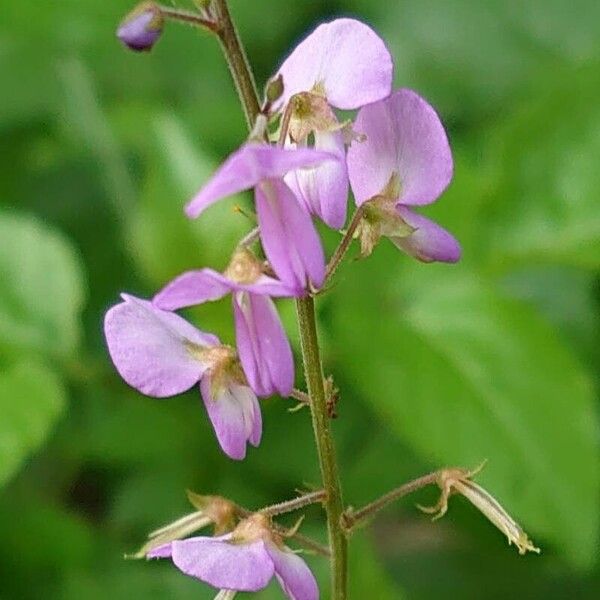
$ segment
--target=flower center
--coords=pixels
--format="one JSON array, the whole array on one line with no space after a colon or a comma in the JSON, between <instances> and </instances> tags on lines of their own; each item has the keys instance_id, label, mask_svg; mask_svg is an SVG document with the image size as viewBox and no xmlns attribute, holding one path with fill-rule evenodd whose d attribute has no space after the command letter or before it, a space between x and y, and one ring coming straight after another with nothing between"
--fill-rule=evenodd
<instances>
[{"instance_id":1,"label":"flower center","mask_svg":"<svg viewBox=\"0 0 600 600\"><path fill-rule=\"evenodd\" d=\"M310 134L316 131L334 131L339 129L340 125L336 116L324 95L314 92L300 92L290 98L290 105L291 115L289 127L289 134L293 142L297 143L301 143L305 142Z\"/></svg>"},{"instance_id":2,"label":"flower center","mask_svg":"<svg viewBox=\"0 0 600 600\"><path fill-rule=\"evenodd\" d=\"M250 284L256 282L262 274L262 265L250 250L243 248L236 251L233 255L229 264L224 272L225 276L236 283L243 284Z\"/></svg>"},{"instance_id":3,"label":"flower center","mask_svg":"<svg viewBox=\"0 0 600 600\"><path fill-rule=\"evenodd\" d=\"M266 516L260 513L256 513L241 521L233 532L232 538L234 543L247 543L256 541L261 539L274 541L274 535L271 526L270 519Z\"/></svg>"}]
</instances>

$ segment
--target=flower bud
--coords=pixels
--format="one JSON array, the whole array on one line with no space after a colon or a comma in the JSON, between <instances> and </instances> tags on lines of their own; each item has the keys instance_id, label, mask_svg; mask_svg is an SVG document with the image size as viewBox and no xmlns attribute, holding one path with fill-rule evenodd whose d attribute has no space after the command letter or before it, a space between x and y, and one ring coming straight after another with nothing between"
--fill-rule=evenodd
<instances>
[{"instance_id":1,"label":"flower bud","mask_svg":"<svg viewBox=\"0 0 600 600\"><path fill-rule=\"evenodd\" d=\"M284 85L283 78L281 74L271 79L267 82L265 92L265 96L268 102L272 104L276 102L282 95L284 91Z\"/></svg>"},{"instance_id":2,"label":"flower bud","mask_svg":"<svg viewBox=\"0 0 600 600\"><path fill-rule=\"evenodd\" d=\"M117 37L129 48L138 52L151 50L161 34L164 26L164 18L159 6L153 2L143 2L130 13L125 18L117 30Z\"/></svg>"}]
</instances>

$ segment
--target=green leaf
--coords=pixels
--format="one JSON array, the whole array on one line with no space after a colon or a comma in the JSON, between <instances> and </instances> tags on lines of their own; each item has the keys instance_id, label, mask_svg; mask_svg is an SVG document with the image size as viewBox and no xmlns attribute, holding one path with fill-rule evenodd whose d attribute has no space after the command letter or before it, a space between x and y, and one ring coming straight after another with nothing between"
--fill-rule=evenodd
<instances>
[{"instance_id":1,"label":"green leaf","mask_svg":"<svg viewBox=\"0 0 600 600\"><path fill-rule=\"evenodd\" d=\"M84 276L79 258L75 250L61 233L33 218L6 212L0 212L0 319L0 351L31 351L44 354L67 355L75 350L80 336L79 314L85 299Z\"/></svg>"},{"instance_id":2,"label":"green leaf","mask_svg":"<svg viewBox=\"0 0 600 600\"><path fill-rule=\"evenodd\" d=\"M65 407L66 401L65 391L61 383L54 373L42 365L32 362L23 362L0 373L0 484L5 483L18 469L29 456L38 450L52 430L55 424Z\"/></svg>"},{"instance_id":3,"label":"green leaf","mask_svg":"<svg viewBox=\"0 0 600 600\"><path fill-rule=\"evenodd\" d=\"M149 176L132 220L132 250L137 263L152 282L161 285L170 278L186 270L212 265L217 268L224 266L235 245L253 225L246 218L234 212L232 208L242 200L239 196L217 203L206 211L199 219L189 220L182 210L192 196L211 175L217 166L216 162L193 145L180 122L173 116L159 116L153 123L153 130L160 153L154 155Z\"/></svg>"},{"instance_id":4,"label":"green leaf","mask_svg":"<svg viewBox=\"0 0 600 600\"><path fill-rule=\"evenodd\" d=\"M600 489L598 437L590 379L547 323L530 308L500 296L490 284L461 267L411 265L399 274L387 268L388 291L380 286L376 297L371 273L377 274L380 262L361 267L358 279L345 286L333 316L337 359L348 378L387 425L436 466L455 465L474 467L484 459L490 460L481 480L543 547L545 539L556 546L575 565L589 565L595 554L598 529L597 496Z\"/></svg>"},{"instance_id":5,"label":"green leaf","mask_svg":"<svg viewBox=\"0 0 600 600\"><path fill-rule=\"evenodd\" d=\"M489 225L482 229L483 244L489 249L492 260L504 265L509 260L541 260L593 267L600 265L600 212L598 208L598 190L600 186L600 172L597 167L597 157L600 153L600 108L597 101L600 90L600 65L596 63L585 69L558 74L550 85L546 85L537 99L506 120L491 139L491 169L497 178L485 220Z\"/></svg>"}]
</instances>

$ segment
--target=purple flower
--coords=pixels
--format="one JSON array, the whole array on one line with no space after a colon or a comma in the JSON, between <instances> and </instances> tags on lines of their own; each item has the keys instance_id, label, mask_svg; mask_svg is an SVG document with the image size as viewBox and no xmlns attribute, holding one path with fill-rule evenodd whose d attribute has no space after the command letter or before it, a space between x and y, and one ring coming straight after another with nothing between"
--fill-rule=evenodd
<instances>
[{"instance_id":1,"label":"purple flower","mask_svg":"<svg viewBox=\"0 0 600 600\"><path fill-rule=\"evenodd\" d=\"M345 157L345 141L341 126L331 107L354 109L388 96L391 90L393 71L392 59L383 41L367 25L352 19L339 19L321 25L294 49L276 74L283 78L284 91L276 106L281 110L291 110L288 145L301 147L307 145L309 134L314 134L314 148L329 151L340 157ZM348 190L348 176L344 160L320 165L312 169L291 173L284 179L310 212L317 215L330 227L340 229L345 224Z\"/></svg>"},{"instance_id":2,"label":"purple flower","mask_svg":"<svg viewBox=\"0 0 600 600\"><path fill-rule=\"evenodd\" d=\"M390 93L393 74L393 65L391 56L384 43L370 27L356 20L345 18L341 18L319 26L293 50L289 57L284 61L277 74L283 77L284 91L278 102L278 106L286 105L294 95L303 92L315 92L325 97L330 105L341 109L352 110L386 97Z\"/></svg>"},{"instance_id":3,"label":"purple flower","mask_svg":"<svg viewBox=\"0 0 600 600\"><path fill-rule=\"evenodd\" d=\"M171 558L176 567L185 574L198 579L218 589L245 592L254 592L265 588L275 575L286 596L292 600L318 600L319 596L317 584L314 577L304 561L296 554L286 547L270 529L264 516L257 514L240 523L234 532L220 537L196 537L169 543L148 553L148 558Z\"/></svg>"},{"instance_id":4,"label":"purple flower","mask_svg":"<svg viewBox=\"0 0 600 600\"><path fill-rule=\"evenodd\" d=\"M303 291L290 287L275 279L264 275L260 263L249 250L241 249L236 252L224 274L208 269L186 272L165 286L152 300L156 307L166 310L174 310L222 298L231 292L235 319L237 345L241 363L251 387L258 396L269 396L276 393L288 397L293 389L294 377L294 367L292 351L274 304L270 297L290 297L302 295Z\"/></svg>"},{"instance_id":5,"label":"purple flower","mask_svg":"<svg viewBox=\"0 0 600 600\"><path fill-rule=\"evenodd\" d=\"M447 187L453 175L453 160L444 127L434 109L422 98L410 89L400 89L385 100L364 107L359 111L355 124L356 131L366 136L366 142L351 144L347 158L350 181L357 205L364 205L364 216L357 232L360 239L363 254L368 254L382 235L390 238L395 245L414 257L425 262L457 262L461 253L459 244L451 234L430 220L412 211L410 207L433 203Z\"/></svg>"},{"instance_id":6,"label":"purple flower","mask_svg":"<svg viewBox=\"0 0 600 600\"><path fill-rule=\"evenodd\" d=\"M162 33L164 22L164 18L159 7L153 2L144 2L130 13L124 20L119 27L117 31L117 36L126 46L135 51L150 51Z\"/></svg>"},{"instance_id":7,"label":"purple flower","mask_svg":"<svg viewBox=\"0 0 600 600\"><path fill-rule=\"evenodd\" d=\"M105 335L112 360L123 379L130 385L148 396L163 398L183 393L199 382L202 398L219 442L224 452L233 459L241 460L245 457L247 441L256 447L260 442L262 430L262 419L256 396L246 383L233 350L221 344L216 336L202 332L174 313L161 310L147 301L123 294L123 302L114 306L107 312L104 325Z\"/></svg>"},{"instance_id":8,"label":"purple flower","mask_svg":"<svg viewBox=\"0 0 600 600\"><path fill-rule=\"evenodd\" d=\"M337 159L332 154L311 149L288 150L264 144L246 143L226 160L204 187L186 207L187 216L194 218L209 206L220 199L247 189L254 187L257 214L263 248L273 269L281 281L295 289L304 290L322 285L325 273L325 258L320 240L310 216L298 203L293 193L281 178L288 172L317 165L323 162Z\"/></svg>"}]
</instances>

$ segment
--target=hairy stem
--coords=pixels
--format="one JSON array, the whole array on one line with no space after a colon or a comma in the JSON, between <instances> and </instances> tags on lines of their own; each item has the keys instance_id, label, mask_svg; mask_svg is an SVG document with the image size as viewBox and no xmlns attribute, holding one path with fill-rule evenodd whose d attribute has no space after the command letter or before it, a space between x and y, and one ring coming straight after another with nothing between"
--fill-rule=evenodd
<instances>
[{"instance_id":1,"label":"hairy stem","mask_svg":"<svg viewBox=\"0 0 600 600\"><path fill-rule=\"evenodd\" d=\"M252 131L256 118L260 112L260 108L256 86L246 55L230 15L226 0L214 0L214 8L219 28L217 33L227 60L229 68L242 104L248 127Z\"/></svg>"},{"instance_id":2,"label":"hairy stem","mask_svg":"<svg viewBox=\"0 0 600 600\"><path fill-rule=\"evenodd\" d=\"M296 304L303 356L305 376L311 403L311 413L324 489L327 495L324 502L326 511L331 557L331 576L332 582L331 599L336 600L347 600L347 541L342 524L343 502L325 392L316 327L314 300L310 297L297 299ZM220 27L219 38L245 112L248 128L252 131L260 109L255 83L245 54L229 13L226 0L214 0L214 10Z\"/></svg>"},{"instance_id":3,"label":"hairy stem","mask_svg":"<svg viewBox=\"0 0 600 600\"><path fill-rule=\"evenodd\" d=\"M296 303L306 381L311 402L311 413L323 483L327 496L325 505L331 554L331 581L332 585L331 596L332 600L345 600L347 596L347 541L342 522L342 516L344 511L342 494L330 421L324 384L316 325L316 317L313 297L296 299Z\"/></svg>"},{"instance_id":4,"label":"hairy stem","mask_svg":"<svg viewBox=\"0 0 600 600\"><path fill-rule=\"evenodd\" d=\"M372 502L357 510L350 509L345 512L343 516L344 525L348 531L360 525L366 520L393 502L428 485L437 484L439 474L439 470L423 476L394 489Z\"/></svg>"},{"instance_id":5,"label":"hairy stem","mask_svg":"<svg viewBox=\"0 0 600 600\"><path fill-rule=\"evenodd\" d=\"M322 502L326 497L326 492L323 490L319 490L295 498L260 509L260 513L270 516L274 516L294 511L316 503Z\"/></svg>"}]
</instances>

